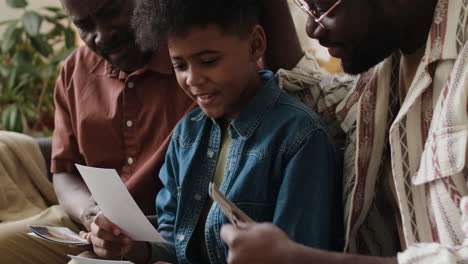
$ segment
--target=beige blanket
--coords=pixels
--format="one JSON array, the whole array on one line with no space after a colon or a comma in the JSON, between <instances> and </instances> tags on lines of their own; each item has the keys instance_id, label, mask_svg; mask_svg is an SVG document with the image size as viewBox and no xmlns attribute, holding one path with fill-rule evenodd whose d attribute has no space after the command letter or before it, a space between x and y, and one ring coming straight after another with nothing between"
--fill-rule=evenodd
<instances>
[{"instance_id":1,"label":"beige blanket","mask_svg":"<svg viewBox=\"0 0 468 264\"><path fill-rule=\"evenodd\" d=\"M0 223L22 219L36 214L41 212L53 204L57 204L57 199L54 192L52 183L47 178L45 161L37 143L31 137L21 134L10 132L0 131Z\"/></svg>"}]
</instances>

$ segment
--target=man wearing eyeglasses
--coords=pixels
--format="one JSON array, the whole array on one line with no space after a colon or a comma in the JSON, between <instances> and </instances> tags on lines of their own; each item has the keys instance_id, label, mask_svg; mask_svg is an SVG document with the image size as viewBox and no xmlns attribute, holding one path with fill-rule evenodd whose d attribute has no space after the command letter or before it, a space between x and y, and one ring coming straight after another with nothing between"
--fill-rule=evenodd
<instances>
[{"instance_id":1,"label":"man wearing eyeglasses","mask_svg":"<svg viewBox=\"0 0 468 264\"><path fill-rule=\"evenodd\" d=\"M466 263L468 259L468 193L467 185L468 171L468 0L403 0L399 1L381 0L370 1L360 0L294 0L309 17L306 29L307 34L328 48L331 55L340 58L345 72L358 75L352 80L326 76L320 72L314 59L307 55L294 57L299 63L291 70L279 70L278 75L280 86L303 100L326 120L337 136L344 132L346 136L344 155L345 249L346 254L327 252L303 246L292 241L274 225L266 223L241 226L238 230L229 225L222 228L221 236L230 248L228 263L339 263ZM289 21L290 17L285 10L286 1L270 1L267 17L274 17L273 21ZM271 22L273 36L284 34L285 27ZM287 69L292 69L281 62L282 57L273 57L270 62ZM279 44L272 41L269 48L276 49ZM295 56L296 51L291 51L289 58Z\"/></svg>"}]
</instances>

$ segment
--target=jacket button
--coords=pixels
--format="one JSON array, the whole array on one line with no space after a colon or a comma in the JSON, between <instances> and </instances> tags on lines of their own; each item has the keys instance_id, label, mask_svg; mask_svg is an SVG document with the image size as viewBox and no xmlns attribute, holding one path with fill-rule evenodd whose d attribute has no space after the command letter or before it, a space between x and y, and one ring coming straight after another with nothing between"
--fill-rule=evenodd
<instances>
[{"instance_id":1,"label":"jacket button","mask_svg":"<svg viewBox=\"0 0 468 264\"><path fill-rule=\"evenodd\" d=\"M177 236L177 238L180 242L184 241L185 237L185 236L181 234Z\"/></svg>"},{"instance_id":2,"label":"jacket button","mask_svg":"<svg viewBox=\"0 0 468 264\"><path fill-rule=\"evenodd\" d=\"M213 158L214 154L215 153L211 150L208 150L208 154L207 152L209 158Z\"/></svg>"},{"instance_id":3,"label":"jacket button","mask_svg":"<svg viewBox=\"0 0 468 264\"><path fill-rule=\"evenodd\" d=\"M194 199L198 201L199 201L203 198L202 197L201 195L197 193L197 194L194 195Z\"/></svg>"}]
</instances>

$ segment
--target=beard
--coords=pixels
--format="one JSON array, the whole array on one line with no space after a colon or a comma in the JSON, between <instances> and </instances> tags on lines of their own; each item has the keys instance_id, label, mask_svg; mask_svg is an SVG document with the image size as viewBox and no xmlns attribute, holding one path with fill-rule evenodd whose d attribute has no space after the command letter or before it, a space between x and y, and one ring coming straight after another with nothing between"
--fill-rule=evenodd
<instances>
[{"instance_id":1,"label":"beard","mask_svg":"<svg viewBox=\"0 0 468 264\"><path fill-rule=\"evenodd\" d=\"M347 73L352 74L359 74L367 71L391 55L391 54L399 49L400 29L388 21L392 21L384 16L383 12L378 11L378 7L374 6L374 11L370 13L369 23L367 23L367 28L361 38L350 46L350 56L347 58L343 58L342 63L343 70Z\"/></svg>"}]
</instances>

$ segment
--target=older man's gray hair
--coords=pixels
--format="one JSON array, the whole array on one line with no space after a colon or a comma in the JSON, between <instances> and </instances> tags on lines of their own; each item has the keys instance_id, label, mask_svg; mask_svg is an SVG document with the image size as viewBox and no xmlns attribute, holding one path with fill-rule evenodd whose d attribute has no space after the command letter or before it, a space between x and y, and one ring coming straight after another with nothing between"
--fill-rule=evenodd
<instances>
[{"instance_id":1,"label":"older man's gray hair","mask_svg":"<svg viewBox=\"0 0 468 264\"><path fill-rule=\"evenodd\" d=\"M136 5L132 21L132 27L134 28L136 41L138 46L142 49L146 51L153 51L157 50L160 46L166 43L166 40L159 27L159 0L136 0Z\"/></svg>"}]
</instances>

